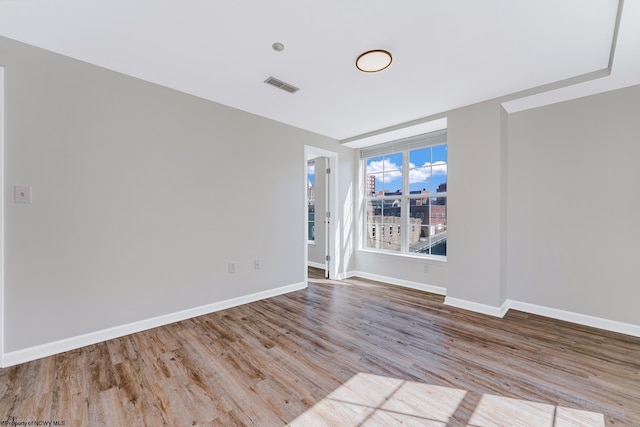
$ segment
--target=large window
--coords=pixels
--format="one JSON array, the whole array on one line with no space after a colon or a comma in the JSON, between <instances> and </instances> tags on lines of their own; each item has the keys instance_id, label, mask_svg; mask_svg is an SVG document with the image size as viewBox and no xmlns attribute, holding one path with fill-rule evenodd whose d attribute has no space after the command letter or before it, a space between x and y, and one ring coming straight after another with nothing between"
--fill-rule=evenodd
<instances>
[{"instance_id":1,"label":"large window","mask_svg":"<svg viewBox=\"0 0 640 427\"><path fill-rule=\"evenodd\" d=\"M408 253L446 256L447 234L447 156L446 131L438 131L408 139L363 149L361 153L365 175L364 184L364 248L399 253Z\"/></svg>"}]
</instances>

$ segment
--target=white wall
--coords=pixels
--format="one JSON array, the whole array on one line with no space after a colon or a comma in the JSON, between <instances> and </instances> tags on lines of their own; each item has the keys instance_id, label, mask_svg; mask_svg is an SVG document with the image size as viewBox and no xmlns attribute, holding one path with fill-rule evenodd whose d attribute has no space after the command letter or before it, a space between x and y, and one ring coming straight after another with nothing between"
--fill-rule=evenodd
<instances>
[{"instance_id":1,"label":"white wall","mask_svg":"<svg viewBox=\"0 0 640 427\"><path fill-rule=\"evenodd\" d=\"M445 294L446 288L448 267L446 262L430 260L416 257L408 257L365 251L358 251L356 258L356 270L353 274L376 280L423 290L439 294Z\"/></svg>"},{"instance_id":2,"label":"white wall","mask_svg":"<svg viewBox=\"0 0 640 427\"><path fill-rule=\"evenodd\" d=\"M501 117L502 111L498 102L486 102L446 113L448 128L448 231L447 258L445 262L426 258L396 256L360 250L356 255L356 274L363 272L400 284L409 285L447 294L448 303L455 299L493 308L499 307L506 296L504 281L502 277L501 244L503 233L501 220L504 216L502 172L506 143L502 137Z\"/></svg>"},{"instance_id":3,"label":"white wall","mask_svg":"<svg viewBox=\"0 0 640 427\"><path fill-rule=\"evenodd\" d=\"M356 269L401 284L405 281L442 287L446 292L446 303L498 316L510 307L637 335L640 331L640 312L636 306L640 296L640 226L640 192L637 188L640 182L640 86L507 115L500 105L500 100L489 101L448 112L449 173L448 194L448 260L434 269L429 265L425 271L437 272L437 276L424 274L424 268L430 261L360 251L356 253Z\"/></svg>"},{"instance_id":4,"label":"white wall","mask_svg":"<svg viewBox=\"0 0 640 427\"><path fill-rule=\"evenodd\" d=\"M510 299L617 321L640 325L640 222L640 85L629 88L513 114L509 116L508 227L508 278Z\"/></svg>"},{"instance_id":5,"label":"white wall","mask_svg":"<svg viewBox=\"0 0 640 427\"><path fill-rule=\"evenodd\" d=\"M504 296L501 290L501 251L503 210L502 205L502 168L504 164L502 157L504 153L501 137L501 108L497 102L487 102L453 111L448 114L449 173L448 196L448 225L447 266L449 271L447 286L447 300L457 299L491 307L498 307L502 304Z\"/></svg>"},{"instance_id":6,"label":"white wall","mask_svg":"<svg viewBox=\"0 0 640 427\"><path fill-rule=\"evenodd\" d=\"M5 39L0 37L0 57L5 68L5 194L12 194L14 185L33 185L33 204L5 203L5 352L13 352L191 308L304 282L306 236L303 231L304 144L338 150L341 166L353 168L353 150L339 146L336 141ZM348 208L352 202L349 181L342 181L340 202ZM229 275L227 263L236 262L237 273ZM254 270L253 259L261 259L262 269ZM348 265L351 255L341 254Z\"/></svg>"},{"instance_id":7,"label":"white wall","mask_svg":"<svg viewBox=\"0 0 640 427\"><path fill-rule=\"evenodd\" d=\"M638 184L640 88L636 87L509 115L495 102L487 102L449 112L449 238L447 262L355 251L361 185L355 151L339 145L336 141L1 38L0 55L5 71L5 194L12 195L14 185L33 185L34 203L22 206L5 199L5 288L4 292L5 352L14 352L191 308L304 282L306 237L304 219L304 145L337 152L336 270L340 276L353 271L400 284L446 291L449 299L498 309L506 299L640 325L638 252L640 207ZM238 271L230 276L226 263L235 261ZM253 270L253 259L261 259L262 269ZM541 214L541 200L551 209Z\"/></svg>"}]
</instances>

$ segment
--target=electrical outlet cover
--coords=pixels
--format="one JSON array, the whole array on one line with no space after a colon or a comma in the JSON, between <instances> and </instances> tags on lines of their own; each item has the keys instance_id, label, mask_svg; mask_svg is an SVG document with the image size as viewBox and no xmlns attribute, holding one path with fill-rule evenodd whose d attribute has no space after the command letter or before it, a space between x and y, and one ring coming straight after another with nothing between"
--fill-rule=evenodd
<instances>
[{"instance_id":1,"label":"electrical outlet cover","mask_svg":"<svg viewBox=\"0 0 640 427\"><path fill-rule=\"evenodd\" d=\"M14 188L14 203L32 203L32 190L31 186L19 186L17 184Z\"/></svg>"}]
</instances>

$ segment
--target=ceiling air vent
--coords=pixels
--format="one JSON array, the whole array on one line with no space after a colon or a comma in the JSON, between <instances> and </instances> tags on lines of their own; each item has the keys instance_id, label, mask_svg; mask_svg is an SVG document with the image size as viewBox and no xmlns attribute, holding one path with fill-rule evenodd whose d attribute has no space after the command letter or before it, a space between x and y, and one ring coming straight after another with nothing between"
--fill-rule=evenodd
<instances>
[{"instance_id":1,"label":"ceiling air vent","mask_svg":"<svg viewBox=\"0 0 640 427\"><path fill-rule=\"evenodd\" d=\"M285 91L293 94L299 90L299 88L284 82L275 78L271 76L271 77L267 78L264 82L268 84L276 87Z\"/></svg>"}]
</instances>

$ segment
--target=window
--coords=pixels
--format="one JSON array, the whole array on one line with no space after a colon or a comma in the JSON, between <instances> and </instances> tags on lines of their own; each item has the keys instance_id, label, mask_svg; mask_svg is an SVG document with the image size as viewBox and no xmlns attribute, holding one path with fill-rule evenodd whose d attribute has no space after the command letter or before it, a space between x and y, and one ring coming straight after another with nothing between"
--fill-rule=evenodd
<instances>
[{"instance_id":1,"label":"window","mask_svg":"<svg viewBox=\"0 0 640 427\"><path fill-rule=\"evenodd\" d=\"M363 244L364 248L401 253L408 253L446 256L447 224L447 157L446 130L442 130L404 140L367 148L361 150L364 173L364 212L365 238ZM389 234L384 234L385 226L389 228ZM376 234L376 228L382 231Z\"/></svg>"},{"instance_id":2,"label":"window","mask_svg":"<svg viewBox=\"0 0 640 427\"><path fill-rule=\"evenodd\" d=\"M314 189L315 181L315 160L311 160L307 162L307 176L308 180L307 187L308 220L308 241L315 241L315 193Z\"/></svg>"}]
</instances>

